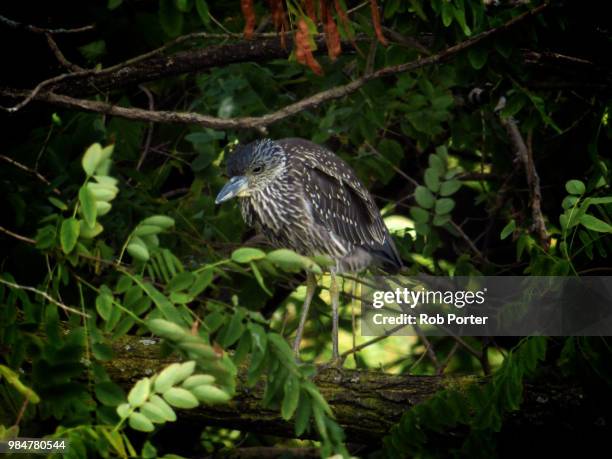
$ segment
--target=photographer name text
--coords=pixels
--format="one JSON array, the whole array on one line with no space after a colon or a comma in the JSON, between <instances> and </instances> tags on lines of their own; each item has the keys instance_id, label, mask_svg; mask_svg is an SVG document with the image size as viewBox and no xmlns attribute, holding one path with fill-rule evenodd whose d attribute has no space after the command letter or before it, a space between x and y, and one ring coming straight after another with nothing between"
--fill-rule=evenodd
<instances>
[{"instance_id":1,"label":"photographer name text","mask_svg":"<svg viewBox=\"0 0 612 459\"><path fill-rule=\"evenodd\" d=\"M465 315L458 315L450 313L445 315L441 314L425 314L427 313L411 314L406 313L395 315L389 315L381 313L377 313L372 316L372 320L375 325L486 325L488 318L487 316Z\"/></svg>"}]
</instances>

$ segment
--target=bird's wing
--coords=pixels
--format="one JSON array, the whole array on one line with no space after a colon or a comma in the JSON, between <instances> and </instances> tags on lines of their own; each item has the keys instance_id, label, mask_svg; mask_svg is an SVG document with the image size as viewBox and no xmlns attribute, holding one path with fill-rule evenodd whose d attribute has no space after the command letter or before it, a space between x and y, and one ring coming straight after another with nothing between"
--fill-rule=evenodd
<instances>
[{"instance_id":1,"label":"bird's wing","mask_svg":"<svg viewBox=\"0 0 612 459\"><path fill-rule=\"evenodd\" d=\"M338 174L328 168L322 169L319 164L310 163L303 172L303 179L304 189L310 201L313 215L315 221L353 245L360 246L376 246L385 243L386 230L375 205L360 183L347 174L353 175L351 171Z\"/></svg>"},{"instance_id":2,"label":"bird's wing","mask_svg":"<svg viewBox=\"0 0 612 459\"><path fill-rule=\"evenodd\" d=\"M288 154L292 172L297 181L301 182L314 220L336 236L355 246L367 248L369 253L375 256L389 272L396 271L402 264L399 254L385 226L379 211L369 192L360 181L348 164L326 148L304 139L292 138L277 141Z\"/></svg>"}]
</instances>

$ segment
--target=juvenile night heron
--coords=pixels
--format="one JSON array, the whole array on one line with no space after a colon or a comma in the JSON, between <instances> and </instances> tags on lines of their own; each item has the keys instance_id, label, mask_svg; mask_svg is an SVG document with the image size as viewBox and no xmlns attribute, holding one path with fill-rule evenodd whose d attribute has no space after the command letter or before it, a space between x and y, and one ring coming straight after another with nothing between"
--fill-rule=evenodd
<instances>
[{"instance_id":1,"label":"juvenile night heron","mask_svg":"<svg viewBox=\"0 0 612 459\"><path fill-rule=\"evenodd\" d=\"M228 159L227 166L230 179L216 197L217 205L236 196L240 199L241 213L246 223L265 235L273 247L287 248L306 256L324 255L332 259L330 295L332 300L332 361L338 361L338 289L336 279L336 273L357 272L376 266L389 273L399 271L401 260L391 237L370 194L347 163L325 148L307 140L296 138L276 140L261 140L239 147ZM307 291L293 349L298 353L309 307L316 289L316 279L310 272L307 276Z\"/></svg>"}]
</instances>

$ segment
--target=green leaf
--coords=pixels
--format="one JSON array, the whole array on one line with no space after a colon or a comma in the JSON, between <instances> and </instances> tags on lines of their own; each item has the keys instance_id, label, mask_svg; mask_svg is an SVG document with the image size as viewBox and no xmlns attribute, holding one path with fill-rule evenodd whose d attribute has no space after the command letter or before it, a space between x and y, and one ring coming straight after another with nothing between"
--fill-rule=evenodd
<instances>
[{"instance_id":1,"label":"green leaf","mask_svg":"<svg viewBox=\"0 0 612 459\"><path fill-rule=\"evenodd\" d=\"M196 10L200 18L204 25L208 25L210 22L209 9L206 1L204 0L195 0L195 2Z\"/></svg>"},{"instance_id":2,"label":"green leaf","mask_svg":"<svg viewBox=\"0 0 612 459\"><path fill-rule=\"evenodd\" d=\"M98 313L104 321L108 321L111 317L113 306L113 296L109 291L101 289L100 294L96 298L96 309Z\"/></svg>"},{"instance_id":3,"label":"green leaf","mask_svg":"<svg viewBox=\"0 0 612 459\"><path fill-rule=\"evenodd\" d=\"M248 263L252 261L261 259L265 258L266 254L262 250L255 248L248 247L244 247L236 250L232 253L231 258L234 262L243 264Z\"/></svg>"},{"instance_id":4,"label":"green leaf","mask_svg":"<svg viewBox=\"0 0 612 459\"><path fill-rule=\"evenodd\" d=\"M69 218L64 220L61 226L60 233L60 241L63 252L67 254L71 252L74 248L78 239L80 231L80 226L79 221L75 218Z\"/></svg>"},{"instance_id":5,"label":"green leaf","mask_svg":"<svg viewBox=\"0 0 612 459\"><path fill-rule=\"evenodd\" d=\"M117 405L116 411L120 418L124 419L128 417L130 413L130 405L127 403L123 403L118 406Z\"/></svg>"},{"instance_id":6,"label":"green leaf","mask_svg":"<svg viewBox=\"0 0 612 459\"><path fill-rule=\"evenodd\" d=\"M447 224L451 219L451 215L449 214L445 214L439 215L441 214L435 214L432 220L432 224L435 226L443 226Z\"/></svg>"},{"instance_id":7,"label":"green leaf","mask_svg":"<svg viewBox=\"0 0 612 459\"><path fill-rule=\"evenodd\" d=\"M156 375L154 382L154 390L158 393L164 393L177 383L189 376L191 374L186 374L182 367L180 363L173 363L164 368L164 369ZM196 366L192 365L187 370L191 369L191 373ZM186 375L186 376L181 379L181 376Z\"/></svg>"},{"instance_id":8,"label":"green leaf","mask_svg":"<svg viewBox=\"0 0 612 459\"><path fill-rule=\"evenodd\" d=\"M158 373L153 382L153 387L157 393L162 394L172 387L176 381L181 368L181 363L172 363Z\"/></svg>"},{"instance_id":9,"label":"green leaf","mask_svg":"<svg viewBox=\"0 0 612 459\"><path fill-rule=\"evenodd\" d=\"M150 432L154 430L154 426L150 419L143 414L138 412L134 412L129 416L129 420L128 420L130 427L136 430L144 432Z\"/></svg>"},{"instance_id":10,"label":"green leaf","mask_svg":"<svg viewBox=\"0 0 612 459\"><path fill-rule=\"evenodd\" d=\"M589 204L597 204L595 205L604 204L612 204L612 196L606 196L604 197L595 197L587 198Z\"/></svg>"},{"instance_id":11,"label":"green leaf","mask_svg":"<svg viewBox=\"0 0 612 459\"><path fill-rule=\"evenodd\" d=\"M418 205L426 209L430 209L434 206L435 200L434 196L429 189L423 186L417 186L414 193L415 199Z\"/></svg>"},{"instance_id":12,"label":"green leaf","mask_svg":"<svg viewBox=\"0 0 612 459\"><path fill-rule=\"evenodd\" d=\"M100 382L95 385L95 393L97 398L103 405L110 406L117 406L124 402L126 398L123 389L117 384L109 380Z\"/></svg>"},{"instance_id":13,"label":"green leaf","mask_svg":"<svg viewBox=\"0 0 612 459\"><path fill-rule=\"evenodd\" d=\"M161 232L163 230L159 227L154 225L150 225L140 224L135 228L134 233L134 235L141 237L146 236L157 234Z\"/></svg>"},{"instance_id":14,"label":"green leaf","mask_svg":"<svg viewBox=\"0 0 612 459\"><path fill-rule=\"evenodd\" d=\"M572 195L582 195L585 193L586 189L585 185L582 181L573 179L575 180L570 180L566 183L565 187L568 193Z\"/></svg>"},{"instance_id":15,"label":"green leaf","mask_svg":"<svg viewBox=\"0 0 612 459\"><path fill-rule=\"evenodd\" d=\"M442 20L443 24L445 27L449 27L452 22L454 13L454 6L448 1L442 1Z\"/></svg>"},{"instance_id":16,"label":"green leaf","mask_svg":"<svg viewBox=\"0 0 612 459\"><path fill-rule=\"evenodd\" d=\"M112 206L110 203L103 201L97 201L95 202L96 208L96 212L98 216L103 216L105 215L111 210Z\"/></svg>"},{"instance_id":17,"label":"green leaf","mask_svg":"<svg viewBox=\"0 0 612 459\"><path fill-rule=\"evenodd\" d=\"M428 222L430 213L426 210L425 210L420 207L418 207L414 206L410 208L410 213L413 218L414 221L418 223L426 223Z\"/></svg>"},{"instance_id":18,"label":"green leaf","mask_svg":"<svg viewBox=\"0 0 612 459\"><path fill-rule=\"evenodd\" d=\"M525 105L529 100L521 93L516 93L507 98L507 102L501 112L501 116L505 119L515 116Z\"/></svg>"},{"instance_id":19,"label":"green leaf","mask_svg":"<svg viewBox=\"0 0 612 459\"><path fill-rule=\"evenodd\" d=\"M455 203L453 199L449 198L441 198L436 201L435 206L435 213L439 215L446 214L450 213L455 206Z\"/></svg>"},{"instance_id":20,"label":"green leaf","mask_svg":"<svg viewBox=\"0 0 612 459\"><path fill-rule=\"evenodd\" d=\"M225 403L229 401L231 397L227 393L215 386L209 385L201 385L192 389L193 394L197 397L197 399L205 403L210 405L214 404Z\"/></svg>"},{"instance_id":21,"label":"green leaf","mask_svg":"<svg viewBox=\"0 0 612 459\"><path fill-rule=\"evenodd\" d=\"M93 228L90 228L84 220L79 220L80 228L79 237L83 239L92 239L101 233L105 229L99 222L95 222Z\"/></svg>"},{"instance_id":22,"label":"green leaf","mask_svg":"<svg viewBox=\"0 0 612 459\"><path fill-rule=\"evenodd\" d=\"M167 35L171 37L175 37L179 35L183 27L183 15L175 6L173 0L160 0L159 7L159 18L162 28Z\"/></svg>"},{"instance_id":23,"label":"green leaf","mask_svg":"<svg viewBox=\"0 0 612 459\"><path fill-rule=\"evenodd\" d=\"M294 364L294 355L293 351L284 338L280 334L276 333L268 333L268 341L273 345L277 352L277 355L289 365Z\"/></svg>"},{"instance_id":24,"label":"green leaf","mask_svg":"<svg viewBox=\"0 0 612 459\"><path fill-rule=\"evenodd\" d=\"M586 214L581 216L579 220L582 225L589 229L593 231L607 233L612 233L612 226L604 221L592 215Z\"/></svg>"},{"instance_id":25,"label":"green leaf","mask_svg":"<svg viewBox=\"0 0 612 459\"><path fill-rule=\"evenodd\" d=\"M108 0L107 7L109 10L113 10L117 8L122 4L123 0Z\"/></svg>"},{"instance_id":26,"label":"green leaf","mask_svg":"<svg viewBox=\"0 0 612 459\"><path fill-rule=\"evenodd\" d=\"M477 70L483 68L487 60L488 54L488 48L484 46L476 46L478 47L473 47L468 50L468 58L472 67Z\"/></svg>"},{"instance_id":27,"label":"green leaf","mask_svg":"<svg viewBox=\"0 0 612 459\"><path fill-rule=\"evenodd\" d=\"M284 386L284 395L281 407L281 415L283 419L287 420L287 421L291 419L298 406L299 400L300 391L300 387L299 380L293 376L289 376L286 380Z\"/></svg>"},{"instance_id":28,"label":"green leaf","mask_svg":"<svg viewBox=\"0 0 612 459\"><path fill-rule=\"evenodd\" d=\"M445 162L440 155L436 154L431 154L428 159L430 168L432 168L439 177L440 177L445 173L446 167Z\"/></svg>"},{"instance_id":29,"label":"green leaf","mask_svg":"<svg viewBox=\"0 0 612 459\"><path fill-rule=\"evenodd\" d=\"M56 237L56 230L55 226L48 225L38 229L35 237L37 249L47 249L53 247L55 243Z\"/></svg>"},{"instance_id":30,"label":"green leaf","mask_svg":"<svg viewBox=\"0 0 612 459\"><path fill-rule=\"evenodd\" d=\"M88 177L92 176L96 171L96 170L103 158L102 153L102 146L98 143L94 143L86 150L81 161L83 168Z\"/></svg>"},{"instance_id":31,"label":"green leaf","mask_svg":"<svg viewBox=\"0 0 612 459\"><path fill-rule=\"evenodd\" d=\"M190 11L190 10L192 6L189 0L175 0L175 4L178 10L185 13Z\"/></svg>"},{"instance_id":32,"label":"green leaf","mask_svg":"<svg viewBox=\"0 0 612 459\"><path fill-rule=\"evenodd\" d=\"M180 326L173 322L163 319L151 319L146 322L146 324L150 331L159 336L173 341L179 341L190 335L189 332L184 328Z\"/></svg>"},{"instance_id":33,"label":"green leaf","mask_svg":"<svg viewBox=\"0 0 612 459\"><path fill-rule=\"evenodd\" d=\"M162 424L167 421L166 416L163 410L155 404L151 402L146 402L140 407L140 411L151 421L154 423Z\"/></svg>"},{"instance_id":34,"label":"green leaf","mask_svg":"<svg viewBox=\"0 0 612 459\"><path fill-rule=\"evenodd\" d=\"M196 297L198 295L203 291L209 286L213 279L213 271L211 267L210 269L206 269L199 273L189 291L189 293L192 297Z\"/></svg>"},{"instance_id":35,"label":"green leaf","mask_svg":"<svg viewBox=\"0 0 612 459\"><path fill-rule=\"evenodd\" d=\"M271 291L265 285L263 277L259 269L255 263L251 261L250 266L252 271L259 285L266 294L270 296L273 296Z\"/></svg>"},{"instance_id":36,"label":"green leaf","mask_svg":"<svg viewBox=\"0 0 612 459\"><path fill-rule=\"evenodd\" d=\"M220 340L221 345L226 348L230 346L236 342L240 337L244 331L244 325L242 322L244 318L244 313L241 309L237 309L226 328L224 333Z\"/></svg>"},{"instance_id":37,"label":"green leaf","mask_svg":"<svg viewBox=\"0 0 612 459\"><path fill-rule=\"evenodd\" d=\"M160 409L163 414L166 421L174 422L177 418L175 413L173 409L157 394L153 394L150 398L149 402L153 404Z\"/></svg>"},{"instance_id":38,"label":"green leaf","mask_svg":"<svg viewBox=\"0 0 612 459\"><path fill-rule=\"evenodd\" d=\"M190 409L195 407L199 405L198 399L196 397L193 393L183 388L177 387L172 387L165 392L164 392L162 396L165 401L172 406L183 409Z\"/></svg>"},{"instance_id":39,"label":"green leaf","mask_svg":"<svg viewBox=\"0 0 612 459\"><path fill-rule=\"evenodd\" d=\"M446 181L441 184L439 194L444 197L449 196L455 193L461 187L461 183L460 181L455 179L451 179L451 180Z\"/></svg>"},{"instance_id":40,"label":"green leaf","mask_svg":"<svg viewBox=\"0 0 612 459\"><path fill-rule=\"evenodd\" d=\"M103 184L89 182L85 185L90 191L96 200L108 202L114 199L119 191L117 187L113 185Z\"/></svg>"},{"instance_id":41,"label":"green leaf","mask_svg":"<svg viewBox=\"0 0 612 459\"><path fill-rule=\"evenodd\" d=\"M321 272L320 268L311 260L308 258L298 254L291 250L287 249L277 249L267 254L266 257L269 261L286 271L293 272L297 272L303 269L309 270L313 272Z\"/></svg>"},{"instance_id":42,"label":"green leaf","mask_svg":"<svg viewBox=\"0 0 612 459\"><path fill-rule=\"evenodd\" d=\"M256 323L249 323L248 328L251 333L252 341L254 346L261 350L261 352L265 352L267 347L267 335L263 327Z\"/></svg>"},{"instance_id":43,"label":"green leaf","mask_svg":"<svg viewBox=\"0 0 612 459\"><path fill-rule=\"evenodd\" d=\"M137 236L133 236L130 240L130 242L127 247L128 253L135 259L144 262L148 261L150 258L150 253L143 240Z\"/></svg>"},{"instance_id":44,"label":"green leaf","mask_svg":"<svg viewBox=\"0 0 612 459\"><path fill-rule=\"evenodd\" d=\"M426 185L429 190L435 193L439 190L440 186L440 182L438 173L432 168L427 168L424 175L424 181Z\"/></svg>"},{"instance_id":45,"label":"green leaf","mask_svg":"<svg viewBox=\"0 0 612 459\"><path fill-rule=\"evenodd\" d=\"M198 386L205 385L209 385L214 384L215 380L214 376L206 374L199 374L193 375L188 377L182 384L183 387L187 389L192 389Z\"/></svg>"},{"instance_id":46,"label":"green leaf","mask_svg":"<svg viewBox=\"0 0 612 459\"><path fill-rule=\"evenodd\" d=\"M469 36L471 35L471 30L467 24L465 14L465 7L461 1L461 5L453 8L453 13L455 18L457 22L461 27L463 31L464 35Z\"/></svg>"},{"instance_id":47,"label":"green leaf","mask_svg":"<svg viewBox=\"0 0 612 459\"><path fill-rule=\"evenodd\" d=\"M516 223L514 219L513 219L508 222L508 223L502 230L500 235L500 239L502 240L506 239L509 235L513 233L516 227Z\"/></svg>"},{"instance_id":48,"label":"green leaf","mask_svg":"<svg viewBox=\"0 0 612 459\"><path fill-rule=\"evenodd\" d=\"M95 198L91 192L86 186L82 186L79 190L79 200L81 207L81 211L84 219L86 223L90 228L94 228L96 222L97 210Z\"/></svg>"},{"instance_id":49,"label":"green leaf","mask_svg":"<svg viewBox=\"0 0 612 459\"><path fill-rule=\"evenodd\" d=\"M176 274L167 286L167 290L170 292L182 291L190 288L196 280L196 276L191 272L185 271Z\"/></svg>"},{"instance_id":50,"label":"green leaf","mask_svg":"<svg viewBox=\"0 0 612 459\"><path fill-rule=\"evenodd\" d=\"M296 414L295 425L295 432L297 437L300 437L306 430L309 426L309 423L311 415L311 401L309 397L303 396L299 398L299 402Z\"/></svg>"},{"instance_id":51,"label":"green leaf","mask_svg":"<svg viewBox=\"0 0 612 459\"><path fill-rule=\"evenodd\" d=\"M163 215L156 215L149 217L142 220L141 225L150 225L157 226L164 230L168 229L176 224L173 218Z\"/></svg>"},{"instance_id":52,"label":"green leaf","mask_svg":"<svg viewBox=\"0 0 612 459\"><path fill-rule=\"evenodd\" d=\"M546 125L551 127L559 134L563 133L562 129L558 126L547 112L544 100L542 97L537 96L533 94L529 91L525 90L525 92L539 113L542 120Z\"/></svg>"},{"instance_id":53,"label":"green leaf","mask_svg":"<svg viewBox=\"0 0 612 459\"><path fill-rule=\"evenodd\" d=\"M10 368L4 365L0 365L0 380L3 379L26 398L30 403L36 404L40 402L40 397L29 387L24 384L19 378L19 374L14 371ZM0 424L0 437L2 434L3 426Z\"/></svg>"},{"instance_id":54,"label":"green leaf","mask_svg":"<svg viewBox=\"0 0 612 459\"><path fill-rule=\"evenodd\" d=\"M79 51L84 58L91 63L95 62L101 58L106 52L106 42L103 40L96 40L78 48Z\"/></svg>"},{"instance_id":55,"label":"green leaf","mask_svg":"<svg viewBox=\"0 0 612 459\"><path fill-rule=\"evenodd\" d=\"M143 378L136 383L130 391L127 398L129 404L133 407L138 407L142 405L148 398L151 392L151 382L149 378Z\"/></svg>"},{"instance_id":56,"label":"green leaf","mask_svg":"<svg viewBox=\"0 0 612 459\"><path fill-rule=\"evenodd\" d=\"M63 211L67 210L68 208L68 206L62 201L52 196L48 197L49 202L59 209Z\"/></svg>"}]
</instances>

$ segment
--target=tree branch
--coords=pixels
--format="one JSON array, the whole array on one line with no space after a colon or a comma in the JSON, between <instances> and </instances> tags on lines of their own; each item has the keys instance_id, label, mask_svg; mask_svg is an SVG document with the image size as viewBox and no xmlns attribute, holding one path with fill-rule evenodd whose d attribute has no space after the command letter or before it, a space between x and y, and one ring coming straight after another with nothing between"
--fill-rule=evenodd
<instances>
[{"instance_id":1,"label":"tree branch","mask_svg":"<svg viewBox=\"0 0 612 459\"><path fill-rule=\"evenodd\" d=\"M50 302L54 304L64 310L84 317L89 318L89 315L64 304L54 298L46 292L35 288L34 287L26 286L11 282L4 279L0 278L0 283L6 285L11 288L24 291L29 291L41 296Z\"/></svg>"},{"instance_id":2,"label":"tree branch","mask_svg":"<svg viewBox=\"0 0 612 459\"><path fill-rule=\"evenodd\" d=\"M379 441L407 410L430 397L439 390L449 386L460 387L479 381L473 376L457 377L394 375L376 371L321 369L314 381L332 408L337 420L345 430L348 442L364 444L374 441ZM295 437L293 423L282 420L278 409L265 409L261 407L263 396L263 382L251 388L245 385L247 369L245 365L239 369L236 397L229 404L202 407L197 409L181 411L177 428L194 425L200 428L207 425L225 426L240 430L287 437ZM512 415L510 422L523 429L531 429L535 423L563 423L560 413L570 418L576 415L576 407L583 403L584 395L579 387L544 377L542 383L526 384L522 411ZM103 363L113 381L128 389L140 378L150 375L174 360L159 357L161 345L155 340L132 336L125 336L111 342L116 357Z\"/></svg>"},{"instance_id":3,"label":"tree branch","mask_svg":"<svg viewBox=\"0 0 612 459\"><path fill-rule=\"evenodd\" d=\"M541 204L542 198L539 177L536 170L531 149L526 144L521 134L515 119L511 117L507 118L500 117L501 123L506 129L509 138L514 148L518 159L524 166L528 186L530 195L530 204L532 212L533 228L543 246L548 248L549 240L549 236L546 227L544 216L541 209Z\"/></svg>"},{"instance_id":4,"label":"tree branch","mask_svg":"<svg viewBox=\"0 0 612 459\"><path fill-rule=\"evenodd\" d=\"M17 21L12 20L4 16L0 15L0 24L2 24L16 30L25 30L29 32L40 34L64 34L79 33L95 29L95 25L89 25L77 28L67 29L63 28L53 29L43 28L32 25L21 23Z\"/></svg>"},{"instance_id":5,"label":"tree branch","mask_svg":"<svg viewBox=\"0 0 612 459\"><path fill-rule=\"evenodd\" d=\"M218 45L195 51L187 51L144 61L131 66L125 66L116 71L87 72L67 74L52 78L49 84L41 83L31 93L13 89L0 89L0 95L11 98L27 98L16 106L8 109L15 112L31 99L75 109L117 116L134 120L167 123L193 124L216 129L238 129L257 128L267 126L324 103L353 93L372 80L414 70L430 65L440 63L469 48L491 36L505 31L544 10L549 5L545 3L514 18L501 26L481 33L465 41L450 47L434 55L399 65L385 67L355 80L345 85L335 87L321 92L284 107L272 113L257 117L230 118L225 119L189 112L153 111L136 108L127 108L101 102L85 100L41 90L52 88L60 93L62 89L73 91L80 91L93 85L101 89L149 80L236 62L255 61L265 58L280 57L287 55L288 51L281 46L280 39L262 40L256 43L248 41L227 45Z\"/></svg>"}]
</instances>

